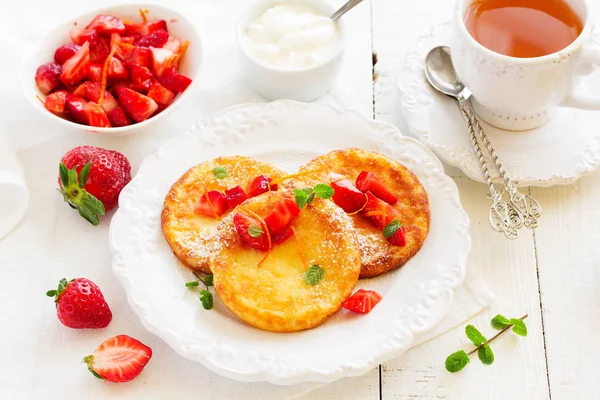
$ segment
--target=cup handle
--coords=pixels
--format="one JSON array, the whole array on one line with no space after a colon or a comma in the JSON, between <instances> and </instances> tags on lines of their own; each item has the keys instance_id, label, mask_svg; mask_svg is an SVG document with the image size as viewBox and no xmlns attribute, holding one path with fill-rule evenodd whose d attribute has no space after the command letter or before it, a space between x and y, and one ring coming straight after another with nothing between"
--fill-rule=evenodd
<instances>
[{"instance_id":1,"label":"cup handle","mask_svg":"<svg viewBox=\"0 0 600 400\"><path fill-rule=\"evenodd\" d=\"M600 45L594 44L583 47L578 66L578 72L582 75L587 75L593 72L595 67L600 67ZM563 102L562 106L586 110L600 110L600 97L597 97L575 92L575 88L573 88L571 93Z\"/></svg>"}]
</instances>

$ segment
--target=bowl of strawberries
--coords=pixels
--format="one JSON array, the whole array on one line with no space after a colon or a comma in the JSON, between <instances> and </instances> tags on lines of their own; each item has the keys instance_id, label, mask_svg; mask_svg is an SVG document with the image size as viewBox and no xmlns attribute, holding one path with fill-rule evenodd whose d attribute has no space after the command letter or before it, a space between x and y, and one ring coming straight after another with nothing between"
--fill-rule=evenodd
<instances>
[{"instance_id":1,"label":"bowl of strawberries","mask_svg":"<svg viewBox=\"0 0 600 400\"><path fill-rule=\"evenodd\" d=\"M201 43L199 34L191 22L175 10L156 4L139 3L112 6L90 12L66 21L47 35L26 60L21 72L21 84L24 94L38 110L64 126L90 132L118 136L135 133L147 128L149 124L165 117L184 101L199 73L202 57Z\"/></svg>"}]
</instances>

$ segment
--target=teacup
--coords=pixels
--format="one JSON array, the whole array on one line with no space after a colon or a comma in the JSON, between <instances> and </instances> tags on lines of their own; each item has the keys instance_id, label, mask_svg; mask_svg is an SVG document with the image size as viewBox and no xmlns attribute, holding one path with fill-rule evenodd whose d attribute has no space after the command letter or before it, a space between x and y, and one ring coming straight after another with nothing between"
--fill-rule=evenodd
<instances>
[{"instance_id":1,"label":"teacup","mask_svg":"<svg viewBox=\"0 0 600 400\"><path fill-rule=\"evenodd\" d=\"M475 0L457 0L454 13L455 26L457 33L451 46L453 63L458 74L473 95L473 106L477 114L488 123L501 129L517 131L532 129L541 126L550 120L559 107L568 107L590 110L600 110L600 97L592 97L576 91L580 76L591 74L596 66L600 66L600 46L592 43L593 28L592 11L588 0L565 0L572 8L584 24L581 34L567 47L555 53L539 57L529 58L516 58L497 53L483 46L471 36L465 24L464 17L467 9Z\"/></svg>"}]
</instances>

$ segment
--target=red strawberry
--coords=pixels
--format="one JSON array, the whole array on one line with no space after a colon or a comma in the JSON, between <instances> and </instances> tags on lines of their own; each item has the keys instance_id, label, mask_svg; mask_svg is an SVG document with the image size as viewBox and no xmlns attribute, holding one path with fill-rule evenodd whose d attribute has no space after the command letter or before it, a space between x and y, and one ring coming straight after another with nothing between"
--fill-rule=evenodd
<instances>
[{"instance_id":1,"label":"red strawberry","mask_svg":"<svg viewBox=\"0 0 600 400\"><path fill-rule=\"evenodd\" d=\"M132 124L132 122L125 112L122 106L118 106L108 112L108 117L110 122L112 126L117 127L127 126Z\"/></svg>"},{"instance_id":2,"label":"red strawberry","mask_svg":"<svg viewBox=\"0 0 600 400\"><path fill-rule=\"evenodd\" d=\"M157 75L159 76L158 80L163 86L175 93L179 93L185 91L192 81L191 79L181 74L179 74L175 68L169 68L161 75Z\"/></svg>"},{"instance_id":3,"label":"red strawberry","mask_svg":"<svg viewBox=\"0 0 600 400\"><path fill-rule=\"evenodd\" d=\"M133 63L128 64L130 72L131 77L131 81L134 85L137 90L142 93L147 93L152 85L155 81L154 75L152 73L149 69L143 66Z\"/></svg>"},{"instance_id":4,"label":"red strawberry","mask_svg":"<svg viewBox=\"0 0 600 400\"><path fill-rule=\"evenodd\" d=\"M270 251L271 245L268 234L264 231L265 227L257 220L240 213L236 213L233 218L234 225L236 230L241 237L242 241L252 248L261 251ZM250 234L250 229L252 227L254 232L263 232L254 237Z\"/></svg>"},{"instance_id":5,"label":"red strawberry","mask_svg":"<svg viewBox=\"0 0 600 400\"><path fill-rule=\"evenodd\" d=\"M103 64L108 56L110 52L110 43L108 38L104 38L95 33L91 36L89 41L90 45L90 62L94 63Z\"/></svg>"},{"instance_id":6,"label":"red strawberry","mask_svg":"<svg viewBox=\"0 0 600 400\"><path fill-rule=\"evenodd\" d=\"M59 90L47 96L45 100L44 107L48 110L56 114L61 114L61 115L65 113L65 107L67 91L63 90Z\"/></svg>"},{"instance_id":7,"label":"red strawberry","mask_svg":"<svg viewBox=\"0 0 600 400\"><path fill-rule=\"evenodd\" d=\"M160 105L168 105L172 102L175 95L173 93L157 82L156 82L151 85L149 92L148 90L147 96L151 98L156 101Z\"/></svg>"},{"instance_id":8,"label":"red strawberry","mask_svg":"<svg viewBox=\"0 0 600 400\"><path fill-rule=\"evenodd\" d=\"M77 25L70 30L69 35L72 41L79 46L83 45L86 41L90 42L93 37L97 36L97 32L93 30L88 30L80 28Z\"/></svg>"},{"instance_id":9,"label":"red strawberry","mask_svg":"<svg viewBox=\"0 0 600 400\"><path fill-rule=\"evenodd\" d=\"M152 68L152 54L150 48L139 47L135 47L127 59L128 62L137 64L143 66L147 68Z\"/></svg>"},{"instance_id":10,"label":"red strawberry","mask_svg":"<svg viewBox=\"0 0 600 400\"><path fill-rule=\"evenodd\" d=\"M225 196L228 204L231 209L233 209L243 202L247 199L246 193L244 191L240 186L237 186L232 188L225 191Z\"/></svg>"},{"instance_id":11,"label":"red strawberry","mask_svg":"<svg viewBox=\"0 0 600 400\"><path fill-rule=\"evenodd\" d=\"M110 59L107 74L107 78L115 80L124 79L128 79L129 73L122 62L114 57Z\"/></svg>"},{"instance_id":12,"label":"red strawberry","mask_svg":"<svg viewBox=\"0 0 600 400\"><path fill-rule=\"evenodd\" d=\"M149 47L151 46L157 48L163 47L163 46L169 39L169 34L164 30L158 30L146 36L139 38L134 44L135 46L144 47Z\"/></svg>"},{"instance_id":13,"label":"red strawberry","mask_svg":"<svg viewBox=\"0 0 600 400\"><path fill-rule=\"evenodd\" d=\"M295 201L289 198L283 198L277 205L264 219L265 222L269 228L271 233L276 233L289 226L292 222L300 213L300 209Z\"/></svg>"},{"instance_id":14,"label":"red strawberry","mask_svg":"<svg viewBox=\"0 0 600 400\"><path fill-rule=\"evenodd\" d=\"M358 190L347 178L331 183L331 186L334 190L334 194L332 198L335 204L348 213L354 213L360 210L364 207L367 200L365 194Z\"/></svg>"},{"instance_id":15,"label":"red strawberry","mask_svg":"<svg viewBox=\"0 0 600 400\"><path fill-rule=\"evenodd\" d=\"M141 122L149 118L156 110L158 106L154 100L127 88L121 87L116 90L118 99L121 105L132 119L137 122Z\"/></svg>"},{"instance_id":16,"label":"red strawberry","mask_svg":"<svg viewBox=\"0 0 600 400\"><path fill-rule=\"evenodd\" d=\"M381 301L382 297L380 294L375 291L369 290L360 289L342 303L342 307L354 312L362 314L367 314Z\"/></svg>"},{"instance_id":17,"label":"red strawberry","mask_svg":"<svg viewBox=\"0 0 600 400\"><path fill-rule=\"evenodd\" d=\"M246 191L248 198L251 198L274 189L271 187L270 183L272 180L271 178L265 175L261 175L254 178L249 184Z\"/></svg>"},{"instance_id":18,"label":"red strawberry","mask_svg":"<svg viewBox=\"0 0 600 400\"><path fill-rule=\"evenodd\" d=\"M386 238L388 242L392 244L400 247L404 247L406 244L405 229L403 226L399 226L395 232L390 236ZM385 235L385 230L384 232L384 237Z\"/></svg>"},{"instance_id":19,"label":"red strawberry","mask_svg":"<svg viewBox=\"0 0 600 400\"><path fill-rule=\"evenodd\" d=\"M103 342L95 350L93 354L84 357L83 362L87 364L88 370L96 377L111 382L126 382L130 381L139 375L152 357L152 349L139 341L126 335L118 335Z\"/></svg>"},{"instance_id":20,"label":"red strawberry","mask_svg":"<svg viewBox=\"0 0 600 400\"><path fill-rule=\"evenodd\" d=\"M395 204L398 200L385 185L383 181L377 175L372 172L362 171L357 178L356 183L356 187L361 191L365 193L370 191L376 196L389 204Z\"/></svg>"},{"instance_id":21,"label":"red strawberry","mask_svg":"<svg viewBox=\"0 0 600 400\"><path fill-rule=\"evenodd\" d=\"M166 20L158 20L156 21L149 21L144 23L132 24L126 24L126 28L125 35L146 36L150 34L159 30L163 30L168 32Z\"/></svg>"},{"instance_id":22,"label":"red strawberry","mask_svg":"<svg viewBox=\"0 0 600 400\"><path fill-rule=\"evenodd\" d=\"M62 65L70 58L79 50L80 46L74 43L69 43L61 46L55 50L54 56L54 60L57 64Z\"/></svg>"},{"instance_id":23,"label":"red strawberry","mask_svg":"<svg viewBox=\"0 0 600 400\"><path fill-rule=\"evenodd\" d=\"M139 39L139 37L137 36L120 36L122 43L127 43L125 44L133 45L135 41Z\"/></svg>"},{"instance_id":24,"label":"red strawberry","mask_svg":"<svg viewBox=\"0 0 600 400\"><path fill-rule=\"evenodd\" d=\"M84 110L84 106L87 102L84 98L67 92L65 100L66 109L68 112L68 114L74 122L86 125L88 124L87 114Z\"/></svg>"},{"instance_id":25,"label":"red strawberry","mask_svg":"<svg viewBox=\"0 0 600 400\"><path fill-rule=\"evenodd\" d=\"M90 65L90 69L88 75L88 77L89 81L94 82L101 82L102 78L103 66L98 64L95 64L91 63Z\"/></svg>"},{"instance_id":26,"label":"red strawberry","mask_svg":"<svg viewBox=\"0 0 600 400\"><path fill-rule=\"evenodd\" d=\"M36 71L35 79L38 89L44 94L48 94L59 86L61 82L60 81L61 67L56 63L47 63L40 66Z\"/></svg>"},{"instance_id":27,"label":"red strawberry","mask_svg":"<svg viewBox=\"0 0 600 400\"><path fill-rule=\"evenodd\" d=\"M89 126L102 127L111 127L107 114L101 106L93 102L89 102L83 106L84 112L86 113Z\"/></svg>"},{"instance_id":28,"label":"red strawberry","mask_svg":"<svg viewBox=\"0 0 600 400\"><path fill-rule=\"evenodd\" d=\"M169 36L167 41L164 43L162 47L171 51L174 53L179 53L181 49L181 44L179 40L175 37L173 36Z\"/></svg>"},{"instance_id":29,"label":"red strawberry","mask_svg":"<svg viewBox=\"0 0 600 400\"><path fill-rule=\"evenodd\" d=\"M170 66L174 57L174 53L168 49L149 47L152 54L152 69L156 77L161 77Z\"/></svg>"},{"instance_id":30,"label":"red strawberry","mask_svg":"<svg viewBox=\"0 0 600 400\"><path fill-rule=\"evenodd\" d=\"M362 211L362 215L369 218L376 227L383 230L385 227L397 217L399 213L392 206L376 197L373 193L367 191L367 203Z\"/></svg>"},{"instance_id":31,"label":"red strawberry","mask_svg":"<svg viewBox=\"0 0 600 400\"><path fill-rule=\"evenodd\" d=\"M63 279L59 282L58 289L48 291L46 295L55 299L57 315L62 324L68 327L76 329L94 329L106 327L110 322L112 318L112 313L101 292L97 285L85 278L79 278L69 281Z\"/></svg>"},{"instance_id":32,"label":"red strawberry","mask_svg":"<svg viewBox=\"0 0 600 400\"><path fill-rule=\"evenodd\" d=\"M90 63L89 44L87 41L75 54L62 65L62 71L59 79L66 85L73 85L78 83L89 75Z\"/></svg>"},{"instance_id":33,"label":"red strawberry","mask_svg":"<svg viewBox=\"0 0 600 400\"><path fill-rule=\"evenodd\" d=\"M113 32L121 33L125 32L126 28L124 22L119 18L112 16L98 15L89 23L85 30L95 30L101 34L109 34Z\"/></svg>"},{"instance_id":34,"label":"red strawberry","mask_svg":"<svg viewBox=\"0 0 600 400\"><path fill-rule=\"evenodd\" d=\"M287 227L271 235L271 239L272 245L280 244L284 242L292 236L293 236L294 232L292 228L291 227Z\"/></svg>"},{"instance_id":35,"label":"red strawberry","mask_svg":"<svg viewBox=\"0 0 600 400\"><path fill-rule=\"evenodd\" d=\"M207 193L203 194L199 201L197 203L194 209L194 213L201 214L216 218L220 217L229 210L229 205L224 194L218 191L210 191Z\"/></svg>"},{"instance_id":36,"label":"red strawberry","mask_svg":"<svg viewBox=\"0 0 600 400\"><path fill-rule=\"evenodd\" d=\"M114 208L117 204L119 195L124 186L131 180L131 168L129 162L121 153L92 146L79 146L66 153L61 160L59 183L61 192L68 203L79 210L80 215L96 226L99 222L98 216ZM76 174L67 172L74 169Z\"/></svg>"},{"instance_id":37,"label":"red strawberry","mask_svg":"<svg viewBox=\"0 0 600 400\"><path fill-rule=\"evenodd\" d=\"M122 61L127 60L130 56L134 48L132 44L127 43L118 33L112 33L110 41L110 48L114 50L114 57Z\"/></svg>"},{"instance_id":38,"label":"red strawberry","mask_svg":"<svg viewBox=\"0 0 600 400\"><path fill-rule=\"evenodd\" d=\"M72 94L77 95L95 103L98 103L100 98L101 92L101 84L97 82L92 82L86 81L79 86ZM113 109L118 106L116 99L107 91L105 91L105 95L103 101L101 105L105 112L109 112Z\"/></svg>"}]
</instances>

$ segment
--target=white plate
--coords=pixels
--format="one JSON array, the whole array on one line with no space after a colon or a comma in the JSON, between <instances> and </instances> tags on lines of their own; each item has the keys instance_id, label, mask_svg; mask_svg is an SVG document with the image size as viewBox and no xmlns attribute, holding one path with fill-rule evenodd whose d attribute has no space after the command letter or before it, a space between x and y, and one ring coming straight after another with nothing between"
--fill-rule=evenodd
<instances>
[{"instance_id":1,"label":"white plate","mask_svg":"<svg viewBox=\"0 0 600 400\"><path fill-rule=\"evenodd\" d=\"M344 377L364 374L380 363L402 354L413 342L416 335L433 329L442 319L451 305L454 289L462 283L471 243L468 218L461 206L456 185L444 172L440 161L427 149L415 140L404 137L391 125L370 120L353 111L345 111L327 106L286 101L278 101L270 104L249 104L227 109L209 120L201 120L187 132L170 141L143 162L136 176L120 195L120 206L112 221L110 235L114 272L124 286L131 306L148 330L160 337L182 356L198 361L211 370L230 378L243 381L265 381L282 385L307 381L330 382ZM432 218L431 229L420 253L400 270L375 279L359 282L359 287L375 289L383 295L383 301L369 314L361 317L341 310L319 327L308 331L285 334L270 333L250 327L234 316L216 298L214 310L203 310L195 292L184 287L185 282L193 279L193 275L178 263L162 235L160 217L163 200L173 182L190 167L205 160L224 155L247 155L271 162L290 172L309 160L332 149L355 147L379 151L403 163L417 174L429 194Z\"/></svg>"},{"instance_id":2,"label":"white plate","mask_svg":"<svg viewBox=\"0 0 600 400\"><path fill-rule=\"evenodd\" d=\"M559 107L557 115L544 126L530 131L518 132L504 131L480 121L510 176L522 186L547 186L572 183L581 177L593 172L600 167L600 112L586 111ZM454 32L453 24L449 22L432 27L431 31L419 39L416 49L407 56L406 63L399 75L398 86L402 95L401 108L411 131L423 143L449 164L459 168L469 177L480 182L484 182L465 124L454 100L438 93L428 85L424 73L424 59L429 49L441 45L448 45ZM600 93L600 72L595 76L585 77L585 83L593 93ZM494 169L493 176L498 177Z\"/></svg>"}]
</instances>

